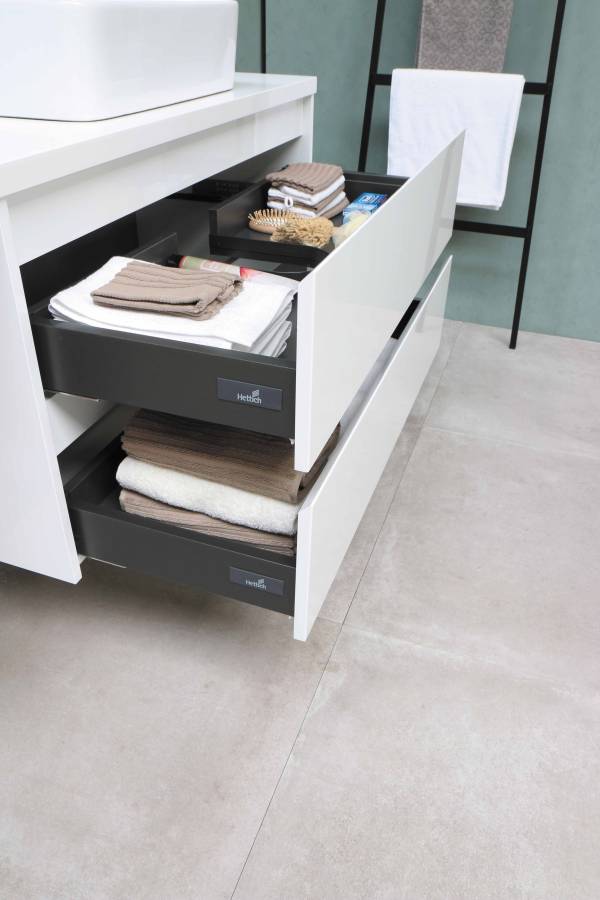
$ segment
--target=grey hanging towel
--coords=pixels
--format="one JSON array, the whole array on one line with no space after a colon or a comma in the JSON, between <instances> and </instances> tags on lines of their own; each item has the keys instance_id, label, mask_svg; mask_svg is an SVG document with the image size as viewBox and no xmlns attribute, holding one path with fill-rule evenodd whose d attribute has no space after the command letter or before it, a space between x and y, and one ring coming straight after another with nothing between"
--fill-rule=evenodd
<instances>
[{"instance_id":1,"label":"grey hanging towel","mask_svg":"<svg viewBox=\"0 0 600 900\"><path fill-rule=\"evenodd\" d=\"M513 0L422 0L422 10L417 53L417 68L435 69L502 72L503 68L513 9Z\"/></svg>"}]
</instances>

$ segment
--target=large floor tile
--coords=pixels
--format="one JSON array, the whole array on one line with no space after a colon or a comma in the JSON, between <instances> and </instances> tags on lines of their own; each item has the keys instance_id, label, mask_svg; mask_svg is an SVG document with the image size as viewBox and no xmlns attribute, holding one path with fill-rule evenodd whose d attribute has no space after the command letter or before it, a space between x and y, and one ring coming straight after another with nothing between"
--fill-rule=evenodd
<instances>
[{"instance_id":1,"label":"large floor tile","mask_svg":"<svg viewBox=\"0 0 600 900\"><path fill-rule=\"evenodd\" d=\"M349 608L398 486L415 445L440 379L458 335L462 323L446 320L439 351L414 405L407 422L390 458L374 494L323 606L321 616L342 623Z\"/></svg>"},{"instance_id":2,"label":"large floor tile","mask_svg":"<svg viewBox=\"0 0 600 900\"><path fill-rule=\"evenodd\" d=\"M600 392L596 389L600 379L600 344L524 332L520 335L517 351L507 349L508 333L501 329L470 325L463 325L429 412L428 424L476 435L504 439L538 448L571 451L600 457Z\"/></svg>"},{"instance_id":3,"label":"large floor tile","mask_svg":"<svg viewBox=\"0 0 600 900\"><path fill-rule=\"evenodd\" d=\"M339 631L332 622L318 622L307 644L293 642L288 618L231 601L197 595L193 592L88 561L82 584L73 587L10 569L0 569L0 777L0 896L16 900L203 900L229 898Z\"/></svg>"},{"instance_id":4,"label":"large floor tile","mask_svg":"<svg viewBox=\"0 0 600 900\"><path fill-rule=\"evenodd\" d=\"M243 873L233 900L526 900L595 900L600 892L600 843L597 824L600 814L600 709L598 704L557 691L540 682L512 678L496 667L455 658L345 627Z\"/></svg>"},{"instance_id":5,"label":"large floor tile","mask_svg":"<svg viewBox=\"0 0 600 900\"><path fill-rule=\"evenodd\" d=\"M600 555L597 550L600 501L600 460L547 452L425 428L421 434L346 621L360 628L502 663L514 671L555 680L588 691L600 691Z\"/></svg>"}]
</instances>

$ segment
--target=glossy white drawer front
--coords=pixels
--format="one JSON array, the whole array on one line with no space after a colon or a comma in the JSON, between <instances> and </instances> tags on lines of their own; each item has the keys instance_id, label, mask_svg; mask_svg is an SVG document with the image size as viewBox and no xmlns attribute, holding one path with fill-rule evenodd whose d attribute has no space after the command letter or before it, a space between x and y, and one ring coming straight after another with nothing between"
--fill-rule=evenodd
<instances>
[{"instance_id":1,"label":"glossy white drawer front","mask_svg":"<svg viewBox=\"0 0 600 900\"><path fill-rule=\"evenodd\" d=\"M307 472L365 378L452 235L463 140L462 133L416 175L399 188L368 221L312 271L298 286L298 328L295 468Z\"/></svg>"},{"instance_id":2,"label":"glossy white drawer front","mask_svg":"<svg viewBox=\"0 0 600 900\"><path fill-rule=\"evenodd\" d=\"M298 524L298 535L294 635L297 639L306 640L365 510L437 352L440 342L452 261L450 257L427 297L398 341L390 341L385 364L377 366L364 391L360 391L347 417L349 421L341 440L327 467L300 510Z\"/></svg>"}]
</instances>

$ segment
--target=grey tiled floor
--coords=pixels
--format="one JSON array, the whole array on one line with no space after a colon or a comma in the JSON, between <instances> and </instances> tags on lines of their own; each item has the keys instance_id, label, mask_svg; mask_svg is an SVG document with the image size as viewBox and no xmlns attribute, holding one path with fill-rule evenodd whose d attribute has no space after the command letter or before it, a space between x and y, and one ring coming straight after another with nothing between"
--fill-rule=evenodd
<instances>
[{"instance_id":1,"label":"grey tiled floor","mask_svg":"<svg viewBox=\"0 0 600 900\"><path fill-rule=\"evenodd\" d=\"M391 459L307 645L292 642L287 618L87 561L83 583L74 587L0 567L0 898L8 900L363 900L494 900L598 900L600 890L600 345L522 333L518 353L508 352L504 331L448 322L442 350Z\"/></svg>"}]
</instances>

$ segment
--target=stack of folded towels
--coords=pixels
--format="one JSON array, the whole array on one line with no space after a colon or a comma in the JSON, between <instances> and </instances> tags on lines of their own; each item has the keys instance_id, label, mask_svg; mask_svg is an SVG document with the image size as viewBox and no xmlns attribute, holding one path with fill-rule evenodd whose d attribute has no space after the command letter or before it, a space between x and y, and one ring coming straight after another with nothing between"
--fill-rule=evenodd
<instances>
[{"instance_id":1,"label":"stack of folded towels","mask_svg":"<svg viewBox=\"0 0 600 900\"><path fill-rule=\"evenodd\" d=\"M297 285L292 279L208 261L203 269L178 269L121 257L113 257L101 268L79 283L60 292L50 301L49 310L54 318L100 328L278 357L283 353L292 327L289 318Z\"/></svg>"},{"instance_id":2,"label":"stack of folded towels","mask_svg":"<svg viewBox=\"0 0 600 900\"><path fill-rule=\"evenodd\" d=\"M266 176L271 185L268 191L268 208L284 210L309 218L318 217L333 218L342 212L349 202L345 192L345 180L342 168L337 165L318 163L295 163Z\"/></svg>"},{"instance_id":3,"label":"stack of folded towels","mask_svg":"<svg viewBox=\"0 0 600 900\"><path fill-rule=\"evenodd\" d=\"M293 470L293 445L286 439L149 411L141 410L130 420L122 435L122 447L126 454L117 471L117 480L121 488L120 505L125 512L153 519L208 535L251 544L257 548L289 556L294 556L298 511L303 498L325 465L338 440L339 428L333 434L308 474Z\"/></svg>"}]
</instances>

